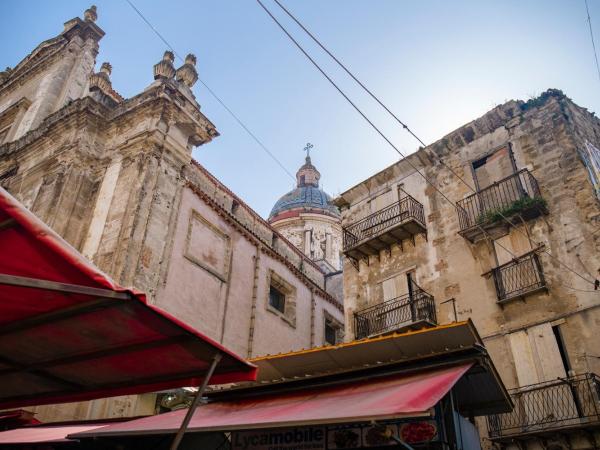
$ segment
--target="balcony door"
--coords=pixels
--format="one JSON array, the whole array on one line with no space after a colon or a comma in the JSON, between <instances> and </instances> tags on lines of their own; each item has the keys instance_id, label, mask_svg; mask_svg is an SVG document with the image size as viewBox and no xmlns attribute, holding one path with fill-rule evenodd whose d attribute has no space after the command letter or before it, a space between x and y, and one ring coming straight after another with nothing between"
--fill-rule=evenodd
<instances>
[{"instance_id":1,"label":"balcony door","mask_svg":"<svg viewBox=\"0 0 600 450\"><path fill-rule=\"evenodd\" d=\"M382 328L390 331L409 324L413 321L412 307L409 296L409 278L414 281L416 274L415 269L410 269L385 280L382 283L383 301L390 304L380 318Z\"/></svg>"},{"instance_id":2,"label":"balcony door","mask_svg":"<svg viewBox=\"0 0 600 450\"><path fill-rule=\"evenodd\" d=\"M550 323L545 323L527 329L509 334L509 340L512 351L519 388L519 393L514 397L515 403L515 408L512 414L517 423L521 424L524 430L532 431L548 426L548 422L556 421L564 425L575 423L571 417L577 417L578 408L574 394L569 387L556 380L564 379L567 375L554 332ZM538 384L553 382L551 386Z\"/></svg>"},{"instance_id":3,"label":"balcony door","mask_svg":"<svg viewBox=\"0 0 600 450\"><path fill-rule=\"evenodd\" d=\"M479 193L479 202L480 214L490 211L499 209L517 200L521 197L522 188L511 185L515 183L520 184L518 177L508 182L509 186L499 190L493 188L487 189L495 183L508 177L516 173L517 169L512 150L508 144L491 152L482 158L472 162L472 171L476 189Z\"/></svg>"}]
</instances>

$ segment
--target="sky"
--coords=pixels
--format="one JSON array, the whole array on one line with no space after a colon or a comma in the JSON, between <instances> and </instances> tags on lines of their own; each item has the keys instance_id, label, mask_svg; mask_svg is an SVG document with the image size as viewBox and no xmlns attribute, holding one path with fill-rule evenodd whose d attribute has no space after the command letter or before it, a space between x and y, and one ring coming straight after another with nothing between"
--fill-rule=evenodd
<instances>
[{"instance_id":1,"label":"sky","mask_svg":"<svg viewBox=\"0 0 600 450\"><path fill-rule=\"evenodd\" d=\"M600 113L600 78L595 64L584 0L439 1L435 0L281 0L335 55L426 143L431 143L510 99L528 100L549 88L559 88L579 105ZM181 56L194 52L200 77L293 175L303 162L305 144L313 143L312 160L321 173L321 185L330 195L337 195L398 160L400 156L361 118L293 45L254 0L131 0ZM293 188L295 181L281 169L198 81L193 90L204 114L215 124L221 135L210 143L194 149L193 156L265 218L278 198ZM96 23L107 33L100 43L97 68L106 60L114 66L111 78L114 88L125 97L135 96L153 81L152 67L167 48L125 0L96 0L98 19ZM82 1L0 0L0 67L14 66L41 42L60 33L64 22L82 13L91 3ZM262 0L347 93L406 155L417 149L419 144L388 116L288 19L272 0ZM600 51L600 0L588 0L595 37Z\"/></svg>"}]
</instances>

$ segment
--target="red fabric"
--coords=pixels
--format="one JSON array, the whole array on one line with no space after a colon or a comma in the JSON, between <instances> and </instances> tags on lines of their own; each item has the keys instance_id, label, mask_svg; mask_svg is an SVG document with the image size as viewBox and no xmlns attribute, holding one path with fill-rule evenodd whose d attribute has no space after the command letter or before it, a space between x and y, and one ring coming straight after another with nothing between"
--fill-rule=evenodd
<instances>
[{"instance_id":1,"label":"red fabric","mask_svg":"<svg viewBox=\"0 0 600 450\"><path fill-rule=\"evenodd\" d=\"M128 300L112 300L121 306L96 309L64 319L14 332L2 333L3 328L40 315L61 310L94 300L92 296L0 284L0 408L9 408L29 405L83 400L108 396L148 392L177 387L198 385L216 352L224 354L211 381L215 384L255 380L257 368L201 333L148 303L143 293L121 287L93 265L8 193L0 187L0 224L11 218L17 222L16 226L0 229L0 274L10 275L130 293ZM140 350L108 356L103 351L139 344ZM62 359L63 364L44 366L42 372L34 370L15 371L15 367L29 367ZM94 353L95 359L77 363L66 361L69 357ZM169 338L173 343L142 349L145 344L159 342Z\"/></svg>"},{"instance_id":2,"label":"red fabric","mask_svg":"<svg viewBox=\"0 0 600 450\"><path fill-rule=\"evenodd\" d=\"M12 430L0 432L0 444L24 444L69 442L70 440L66 438L67 435L82 432L86 432L103 427L105 424L97 424L93 425L74 425L56 426L28 427Z\"/></svg>"},{"instance_id":3,"label":"red fabric","mask_svg":"<svg viewBox=\"0 0 600 450\"><path fill-rule=\"evenodd\" d=\"M408 417L429 414L430 411L466 372L472 364L424 372L412 375L399 375L378 379L371 379L329 387L310 389L292 393L264 396L236 401L216 402L199 406L189 424L188 431L235 430L289 426L354 422L397 417ZM88 432L73 435L74 438L128 434L155 434L174 433L180 425L187 410L180 410L169 413L116 424Z\"/></svg>"}]
</instances>

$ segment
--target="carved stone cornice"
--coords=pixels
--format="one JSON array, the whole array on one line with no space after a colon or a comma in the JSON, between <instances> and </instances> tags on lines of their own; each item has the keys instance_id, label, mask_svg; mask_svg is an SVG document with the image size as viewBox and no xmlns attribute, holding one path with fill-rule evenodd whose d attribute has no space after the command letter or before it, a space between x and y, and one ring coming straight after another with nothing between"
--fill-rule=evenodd
<instances>
[{"instance_id":1,"label":"carved stone cornice","mask_svg":"<svg viewBox=\"0 0 600 450\"><path fill-rule=\"evenodd\" d=\"M174 80L167 83L162 83L136 96L118 103L108 104L90 96L77 99L45 118L39 126L18 139L0 146L0 157L5 157L30 145L35 141L44 137L57 127L65 126L70 117L76 115L83 120L91 115L96 118L104 129L105 135L121 135L125 139L129 139L134 136L128 135L127 130L134 129L137 122L150 119L163 137L163 144L177 149L178 159L184 158L188 163L191 158L191 150L188 145L199 145L208 142L218 134L214 126L198 109L188 98L179 91ZM166 135L169 127L174 125L184 131L188 138L188 143L178 144ZM165 128L161 130L161 122ZM149 132L153 130L144 130Z\"/></svg>"},{"instance_id":2,"label":"carved stone cornice","mask_svg":"<svg viewBox=\"0 0 600 450\"><path fill-rule=\"evenodd\" d=\"M86 20L83 20L78 17L72 19L66 22L63 32L57 36L41 43L27 56L16 65L14 69L2 72L3 76L0 76L0 95L7 89L16 83L23 84L25 78L28 78L38 73L56 60L56 56L60 54L70 41L77 37L83 40L92 39L97 43L106 33L94 23L94 17L97 17L95 6L93 6L84 13Z\"/></svg>"}]
</instances>

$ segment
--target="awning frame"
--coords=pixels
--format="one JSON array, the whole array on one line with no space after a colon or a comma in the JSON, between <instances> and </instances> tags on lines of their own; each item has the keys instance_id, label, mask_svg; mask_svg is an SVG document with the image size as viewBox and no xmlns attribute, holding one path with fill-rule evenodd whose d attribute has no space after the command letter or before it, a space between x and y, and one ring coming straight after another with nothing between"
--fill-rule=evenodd
<instances>
[{"instance_id":1,"label":"awning frame","mask_svg":"<svg viewBox=\"0 0 600 450\"><path fill-rule=\"evenodd\" d=\"M208 385L210 379L222 357L221 353L219 352L215 354L215 355L199 389L191 404L173 441L170 447L170 450L177 450L180 443L199 404Z\"/></svg>"}]
</instances>

